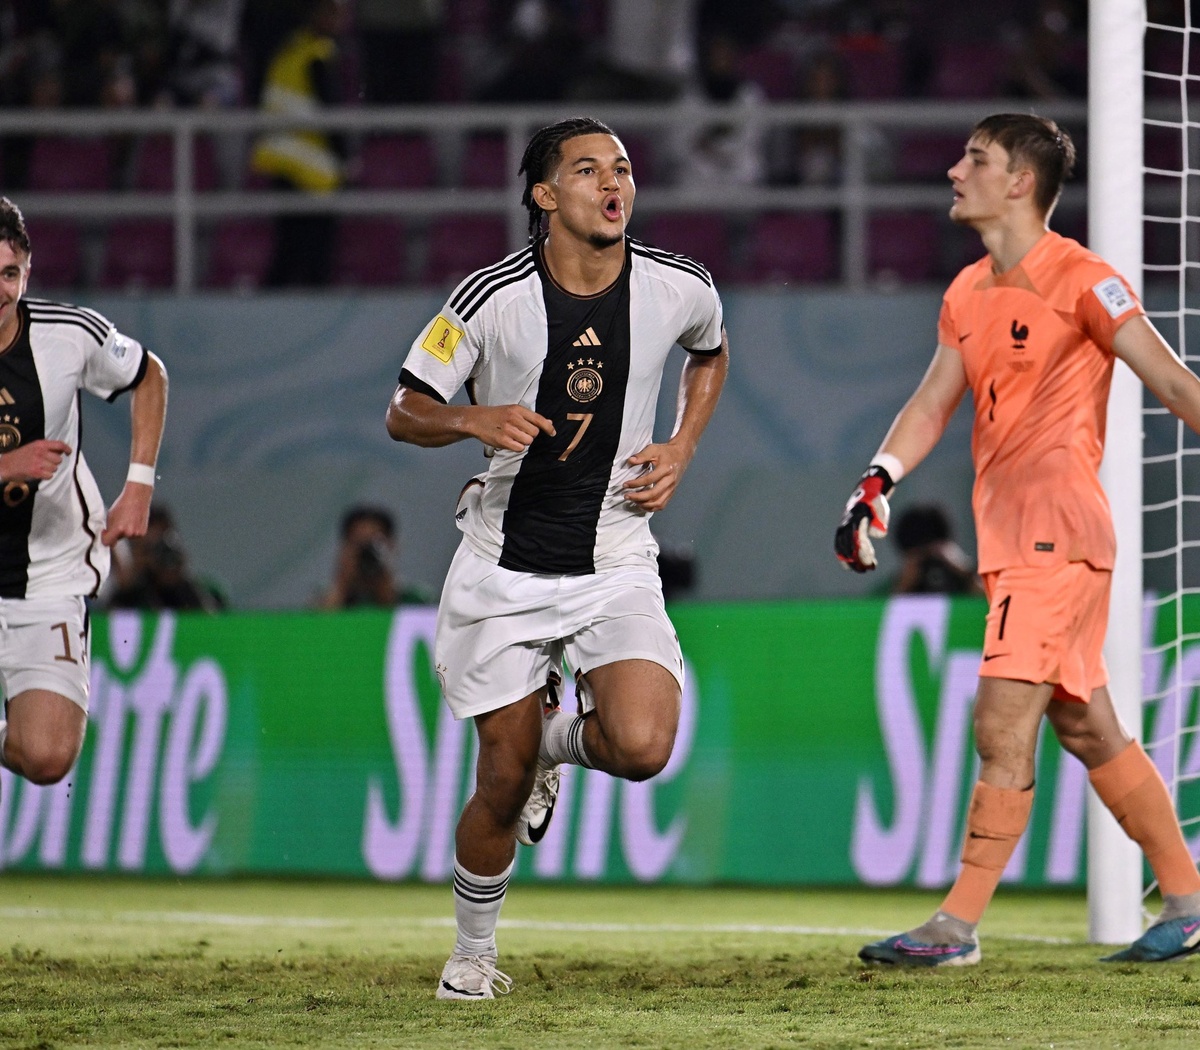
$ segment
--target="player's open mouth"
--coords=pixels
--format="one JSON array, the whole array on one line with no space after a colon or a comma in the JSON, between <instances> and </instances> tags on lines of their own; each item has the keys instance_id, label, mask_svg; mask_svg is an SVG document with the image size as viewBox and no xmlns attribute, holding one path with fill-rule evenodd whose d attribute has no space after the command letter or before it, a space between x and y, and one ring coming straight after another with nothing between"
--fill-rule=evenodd
<instances>
[{"instance_id":1,"label":"player's open mouth","mask_svg":"<svg viewBox=\"0 0 1200 1050\"><path fill-rule=\"evenodd\" d=\"M611 195L605 199L603 206L603 210L607 218L615 221L621 218L623 211L623 205L620 197L616 195Z\"/></svg>"}]
</instances>

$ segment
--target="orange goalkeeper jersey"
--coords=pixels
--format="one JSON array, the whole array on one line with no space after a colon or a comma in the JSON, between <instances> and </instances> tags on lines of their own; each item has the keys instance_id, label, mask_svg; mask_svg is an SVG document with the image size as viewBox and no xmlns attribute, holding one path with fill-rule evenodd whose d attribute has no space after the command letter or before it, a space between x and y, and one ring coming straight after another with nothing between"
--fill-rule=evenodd
<instances>
[{"instance_id":1,"label":"orange goalkeeper jersey","mask_svg":"<svg viewBox=\"0 0 1200 1050\"><path fill-rule=\"evenodd\" d=\"M959 272L944 297L938 329L939 343L960 352L976 406L972 445L976 477L973 496L981 574L1016 565L1046 565L1083 560L1100 570L1114 567L1115 541L1109 505L1098 478L1114 358L1110 347L1121 323L1144 312L1134 293L1112 267L1074 241L1048 231L1010 272L995 276L988 256Z\"/></svg>"}]
</instances>

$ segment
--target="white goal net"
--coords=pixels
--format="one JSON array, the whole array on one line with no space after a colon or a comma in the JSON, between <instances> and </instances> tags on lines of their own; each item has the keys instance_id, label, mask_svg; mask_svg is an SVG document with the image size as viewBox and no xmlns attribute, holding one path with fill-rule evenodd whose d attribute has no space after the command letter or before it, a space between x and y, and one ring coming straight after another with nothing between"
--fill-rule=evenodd
<instances>
[{"instance_id":1,"label":"white goal net","mask_svg":"<svg viewBox=\"0 0 1200 1050\"><path fill-rule=\"evenodd\" d=\"M1200 439L1147 393L1143 405L1143 582L1147 599L1140 627L1145 746L1173 793L1194 858L1200 850ZM1153 323L1193 371L1200 371L1200 38L1190 0L1150 0L1146 9L1143 166L1144 299ZM1156 888L1151 880L1143 889L1146 897Z\"/></svg>"}]
</instances>

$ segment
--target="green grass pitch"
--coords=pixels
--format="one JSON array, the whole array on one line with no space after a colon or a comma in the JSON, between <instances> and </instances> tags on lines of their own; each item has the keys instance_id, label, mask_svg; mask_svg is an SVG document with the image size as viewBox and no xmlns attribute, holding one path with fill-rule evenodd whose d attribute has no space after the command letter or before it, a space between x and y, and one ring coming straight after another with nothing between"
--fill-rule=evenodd
<instances>
[{"instance_id":1,"label":"green grass pitch","mask_svg":"<svg viewBox=\"0 0 1200 1050\"><path fill-rule=\"evenodd\" d=\"M982 928L985 960L975 968L923 972L865 969L854 956L866 938L915 925L936 905L938 896L913 892L815 890L514 887L505 906L500 934L501 965L516 981L512 995L484 1003L435 1002L433 988L453 938L450 892L444 887L337 882L163 881L15 876L0 876L0 1046L7 1048L146 1047L547 1048L741 1048L1194 1047L1200 1044L1200 958L1156 966L1100 965L1101 950L1085 943L1086 904L1080 895L1000 892Z\"/></svg>"}]
</instances>

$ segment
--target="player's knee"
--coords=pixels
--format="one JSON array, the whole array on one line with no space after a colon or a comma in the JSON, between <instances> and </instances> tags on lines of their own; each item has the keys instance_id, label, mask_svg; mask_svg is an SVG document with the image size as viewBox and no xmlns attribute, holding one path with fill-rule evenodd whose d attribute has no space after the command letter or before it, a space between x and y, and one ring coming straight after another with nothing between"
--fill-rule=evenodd
<instances>
[{"instance_id":1,"label":"player's knee","mask_svg":"<svg viewBox=\"0 0 1200 1050\"><path fill-rule=\"evenodd\" d=\"M674 741L674 731L649 726L645 731L627 735L616 748L620 776L631 781L645 781L660 773L670 759Z\"/></svg>"},{"instance_id":2,"label":"player's knee","mask_svg":"<svg viewBox=\"0 0 1200 1050\"><path fill-rule=\"evenodd\" d=\"M71 771L77 757L77 749L59 742L54 742L44 745L25 746L20 756L20 774L33 783L40 785L51 785L59 782Z\"/></svg>"}]
</instances>

